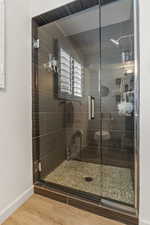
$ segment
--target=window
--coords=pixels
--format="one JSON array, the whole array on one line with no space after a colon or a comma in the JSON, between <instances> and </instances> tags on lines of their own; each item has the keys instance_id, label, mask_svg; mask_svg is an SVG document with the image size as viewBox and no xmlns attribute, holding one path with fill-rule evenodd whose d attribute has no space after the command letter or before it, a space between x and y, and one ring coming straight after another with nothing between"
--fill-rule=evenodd
<instances>
[{"instance_id":1,"label":"window","mask_svg":"<svg viewBox=\"0 0 150 225\"><path fill-rule=\"evenodd\" d=\"M75 59L74 61L73 80L73 89L74 87L73 92L74 92L73 95L78 97L82 97L82 67L80 63L78 63Z\"/></svg>"},{"instance_id":2,"label":"window","mask_svg":"<svg viewBox=\"0 0 150 225\"><path fill-rule=\"evenodd\" d=\"M73 58L62 48L60 50L60 72L59 87L60 97L64 98L75 97L82 97L82 67L80 63L78 62Z\"/></svg>"},{"instance_id":3,"label":"window","mask_svg":"<svg viewBox=\"0 0 150 225\"><path fill-rule=\"evenodd\" d=\"M66 51L61 48L60 51L60 90L61 94L66 94L71 95L72 93L72 86L71 69L71 58L70 56Z\"/></svg>"}]
</instances>

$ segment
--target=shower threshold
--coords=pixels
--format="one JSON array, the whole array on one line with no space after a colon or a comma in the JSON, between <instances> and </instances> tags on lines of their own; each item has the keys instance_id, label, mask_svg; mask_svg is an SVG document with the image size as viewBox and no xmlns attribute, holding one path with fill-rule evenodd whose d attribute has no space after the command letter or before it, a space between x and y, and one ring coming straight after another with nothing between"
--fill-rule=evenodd
<instances>
[{"instance_id":1,"label":"shower threshold","mask_svg":"<svg viewBox=\"0 0 150 225\"><path fill-rule=\"evenodd\" d=\"M113 179L114 176L121 175L123 179L125 184L131 185L131 179L129 171L127 168L114 167L105 165L99 165L91 163L83 162L75 160L64 160L58 167L45 177L35 184L35 192L70 205L77 207L108 218L117 220L126 224L134 225L138 224L138 220L136 216L136 212L133 207L134 199L130 196L126 195L126 189L119 193L114 194L116 189L121 187L118 187L118 183L113 182L117 179ZM103 183L100 179L100 174L103 178Z\"/></svg>"},{"instance_id":2,"label":"shower threshold","mask_svg":"<svg viewBox=\"0 0 150 225\"><path fill-rule=\"evenodd\" d=\"M127 205L122 208L122 209L118 207L114 208L112 207L111 209L111 205L107 204L104 203L107 202L112 202L108 200L110 199L104 199L106 198L101 199L101 197L93 194L85 193L66 187L56 184L39 180L34 186L34 192L41 195L69 205L80 209L85 210L98 215L101 216L130 225L138 225L139 221L136 212L133 212L133 208ZM114 204L119 205L119 202L115 201L114 200ZM129 209L131 209L130 213Z\"/></svg>"}]
</instances>

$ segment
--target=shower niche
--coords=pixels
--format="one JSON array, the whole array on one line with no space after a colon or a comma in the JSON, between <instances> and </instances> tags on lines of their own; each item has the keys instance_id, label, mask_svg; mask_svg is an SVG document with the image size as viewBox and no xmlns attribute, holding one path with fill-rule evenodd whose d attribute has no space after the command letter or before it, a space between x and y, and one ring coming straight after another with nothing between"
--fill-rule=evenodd
<instances>
[{"instance_id":1,"label":"shower niche","mask_svg":"<svg viewBox=\"0 0 150 225\"><path fill-rule=\"evenodd\" d=\"M35 190L39 193L40 186L56 194L65 196L67 202L71 202L70 198L78 199L81 206L84 200L90 205L90 209L94 205L95 211L102 215L102 210L107 208L107 214L110 218L117 215L112 211L117 209L118 213L117 219L126 222L130 221L133 224L137 224L138 220L138 110L138 89L137 60L137 48L136 13L137 13L135 1L127 0L110 1L84 0L76 0L66 5L54 10L33 18L33 58L32 62L33 68L33 157L34 179L36 186Z\"/></svg>"}]
</instances>

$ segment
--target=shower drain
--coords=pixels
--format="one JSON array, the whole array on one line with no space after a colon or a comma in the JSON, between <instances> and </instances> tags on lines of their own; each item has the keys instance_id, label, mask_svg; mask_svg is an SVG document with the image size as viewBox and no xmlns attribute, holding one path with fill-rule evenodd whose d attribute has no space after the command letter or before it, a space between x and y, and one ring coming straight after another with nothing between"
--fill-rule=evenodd
<instances>
[{"instance_id":1,"label":"shower drain","mask_svg":"<svg viewBox=\"0 0 150 225\"><path fill-rule=\"evenodd\" d=\"M93 178L91 177L86 177L84 178L86 182L92 182L93 180Z\"/></svg>"}]
</instances>

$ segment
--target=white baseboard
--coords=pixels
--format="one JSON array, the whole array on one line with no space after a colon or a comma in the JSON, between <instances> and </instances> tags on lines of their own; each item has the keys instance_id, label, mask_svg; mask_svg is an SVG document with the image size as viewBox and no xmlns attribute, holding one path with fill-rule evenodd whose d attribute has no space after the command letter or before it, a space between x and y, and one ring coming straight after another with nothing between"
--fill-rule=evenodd
<instances>
[{"instance_id":1,"label":"white baseboard","mask_svg":"<svg viewBox=\"0 0 150 225\"><path fill-rule=\"evenodd\" d=\"M150 221L142 220L140 220L139 225L150 225Z\"/></svg>"},{"instance_id":2,"label":"white baseboard","mask_svg":"<svg viewBox=\"0 0 150 225\"><path fill-rule=\"evenodd\" d=\"M27 200L32 196L33 192L33 186L28 189L22 194L13 202L6 207L5 209L0 212L0 224L2 224L8 217L12 215L12 212L13 214L16 210L17 209Z\"/></svg>"}]
</instances>

